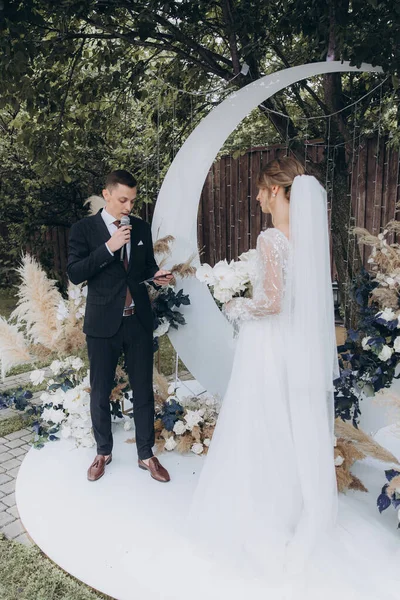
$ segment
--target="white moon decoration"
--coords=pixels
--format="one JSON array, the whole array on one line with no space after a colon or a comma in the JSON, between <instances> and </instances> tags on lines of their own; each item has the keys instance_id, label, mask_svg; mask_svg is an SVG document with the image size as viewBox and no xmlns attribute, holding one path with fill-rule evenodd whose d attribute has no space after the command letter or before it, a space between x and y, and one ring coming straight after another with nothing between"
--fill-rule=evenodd
<instances>
[{"instance_id":1,"label":"white moon decoration","mask_svg":"<svg viewBox=\"0 0 400 600\"><path fill-rule=\"evenodd\" d=\"M246 116L261 103L286 87L309 77L336 72L382 72L382 68L364 64L359 68L353 67L347 62L332 61L307 64L282 70L262 78L233 93L205 117L186 140L169 168L159 193L152 222L153 240L172 234L175 239L172 250L171 264L182 262L195 252L194 266L200 266L197 236L197 218L199 202L203 186L214 159L226 139ZM183 310L187 324L168 334L176 350L192 374L209 392L224 395L232 366L234 347L232 328L218 309L208 288L193 277L177 283L190 296L191 304Z\"/></svg>"}]
</instances>

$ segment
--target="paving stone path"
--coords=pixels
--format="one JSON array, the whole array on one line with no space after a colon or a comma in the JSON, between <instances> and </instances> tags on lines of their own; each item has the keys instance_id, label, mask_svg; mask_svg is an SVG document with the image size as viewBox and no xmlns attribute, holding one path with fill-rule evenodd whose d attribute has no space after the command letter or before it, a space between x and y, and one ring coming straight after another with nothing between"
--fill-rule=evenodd
<instances>
[{"instance_id":1,"label":"paving stone path","mask_svg":"<svg viewBox=\"0 0 400 600\"><path fill-rule=\"evenodd\" d=\"M8 538L27 545L32 545L33 543L27 535L19 517L15 499L15 487L18 471L24 457L30 448L30 443L33 437L33 432L29 429L23 429L0 438L0 533L3 533Z\"/></svg>"}]
</instances>

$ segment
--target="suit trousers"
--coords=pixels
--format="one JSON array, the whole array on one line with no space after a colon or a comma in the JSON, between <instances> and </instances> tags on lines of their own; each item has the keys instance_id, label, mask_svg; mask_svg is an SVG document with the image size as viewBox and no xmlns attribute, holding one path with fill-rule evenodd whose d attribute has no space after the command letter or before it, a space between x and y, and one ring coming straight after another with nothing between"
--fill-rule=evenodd
<instances>
[{"instance_id":1,"label":"suit trousers","mask_svg":"<svg viewBox=\"0 0 400 600\"><path fill-rule=\"evenodd\" d=\"M133 394L133 409L136 432L136 442L138 457L143 460L153 456L152 448L155 440L154 427L154 398L152 381L153 373L153 340L152 333L144 329L136 314L122 318L122 323L116 334L108 338L86 336L90 367L91 400L90 405L94 436L97 444L97 454L108 455L112 452L113 442L111 429L110 396L113 386L116 368L119 357L123 351L130 384Z\"/></svg>"}]
</instances>

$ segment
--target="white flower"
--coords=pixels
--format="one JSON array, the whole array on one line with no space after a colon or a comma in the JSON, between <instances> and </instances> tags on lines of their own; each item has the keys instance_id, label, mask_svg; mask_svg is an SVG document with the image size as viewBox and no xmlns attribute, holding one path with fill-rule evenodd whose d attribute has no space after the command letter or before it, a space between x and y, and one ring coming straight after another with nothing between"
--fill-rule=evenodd
<instances>
[{"instance_id":1,"label":"white flower","mask_svg":"<svg viewBox=\"0 0 400 600\"><path fill-rule=\"evenodd\" d=\"M194 453L198 455L202 453L204 448L203 449L203 444L200 443L196 443L192 445L191 450Z\"/></svg>"},{"instance_id":2,"label":"white flower","mask_svg":"<svg viewBox=\"0 0 400 600\"><path fill-rule=\"evenodd\" d=\"M178 435L182 435L186 430L186 426L184 422L180 420L179 420L175 422L173 429L174 433L175 433Z\"/></svg>"},{"instance_id":3,"label":"white flower","mask_svg":"<svg viewBox=\"0 0 400 600\"><path fill-rule=\"evenodd\" d=\"M397 336L394 342L393 347L395 352L400 353L400 336Z\"/></svg>"},{"instance_id":4,"label":"white flower","mask_svg":"<svg viewBox=\"0 0 400 600\"><path fill-rule=\"evenodd\" d=\"M78 385L77 387L70 389L65 393L64 408L66 410L70 413L84 416L88 413L89 409L89 394L80 388Z\"/></svg>"},{"instance_id":5,"label":"white flower","mask_svg":"<svg viewBox=\"0 0 400 600\"><path fill-rule=\"evenodd\" d=\"M340 455L338 455L335 459L334 463L336 467L337 466L341 466L343 464L344 460L344 458Z\"/></svg>"},{"instance_id":6,"label":"white flower","mask_svg":"<svg viewBox=\"0 0 400 600\"><path fill-rule=\"evenodd\" d=\"M213 272L213 268L208 264L206 263L197 268L196 273L196 277L200 282L205 283L210 286L210 285L214 285L215 281L214 273Z\"/></svg>"},{"instance_id":7,"label":"white flower","mask_svg":"<svg viewBox=\"0 0 400 600\"><path fill-rule=\"evenodd\" d=\"M216 285L221 289L228 290L232 291L237 289L240 284L240 278L235 270L234 261L232 261L229 265L226 260L222 260L224 261L220 261L215 265L213 270L216 281Z\"/></svg>"},{"instance_id":8,"label":"white flower","mask_svg":"<svg viewBox=\"0 0 400 600\"><path fill-rule=\"evenodd\" d=\"M233 296L233 292L231 290L227 289L222 289L217 285L215 285L213 289L213 293L214 297L215 298L219 301L224 304L230 300L231 300Z\"/></svg>"},{"instance_id":9,"label":"white flower","mask_svg":"<svg viewBox=\"0 0 400 600\"><path fill-rule=\"evenodd\" d=\"M391 277L387 277L386 280L387 284L390 285L394 285L396 283L394 279Z\"/></svg>"},{"instance_id":10,"label":"white flower","mask_svg":"<svg viewBox=\"0 0 400 600\"><path fill-rule=\"evenodd\" d=\"M161 322L159 326L155 329L153 333L153 337L160 337L167 333L169 329L170 325L169 320L164 317Z\"/></svg>"},{"instance_id":11,"label":"white flower","mask_svg":"<svg viewBox=\"0 0 400 600\"><path fill-rule=\"evenodd\" d=\"M39 385L44 381L45 375L45 371L43 370L35 370L30 373L30 380L34 386Z\"/></svg>"},{"instance_id":12,"label":"white flower","mask_svg":"<svg viewBox=\"0 0 400 600\"><path fill-rule=\"evenodd\" d=\"M60 373L62 366L62 365L61 361L57 360L56 360L52 362L50 366L50 369L54 375L58 375Z\"/></svg>"},{"instance_id":13,"label":"white flower","mask_svg":"<svg viewBox=\"0 0 400 600\"><path fill-rule=\"evenodd\" d=\"M361 344L362 342L362 348L365 350L370 350L369 342L371 338L371 337L368 336L363 338Z\"/></svg>"},{"instance_id":14,"label":"white flower","mask_svg":"<svg viewBox=\"0 0 400 600\"><path fill-rule=\"evenodd\" d=\"M66 418L66 416L62 410L58 410L53 408L45 408L43 411L41 418L45 421L54 423L55 424L59 424L63 422Z\"/></svg>"},{"instance_id":15,"label":"white flower","mask_svg":"<svg viewBox=\"0 0 400 600\"><path fill-rule=\"evenodd\" d=\"M48 397L48 402L52 402L53 406L62 405L64 404L65 397L66 395L64 391L60 388L57 388L54 393L48 394L49 398Z\"/></svg>"},{"instance_id":16,"label":"white flower","mask_svg":"<svg viewBox=\"0 0 400 600\"><path fill-rule=\"evenodd\" d=\"M61 321L65 320L68 316L69 312L64 300L61 300L58 305L57 309L56 318L60 321Z\"/></svg>"},{"instance_id":17,"label":"white flower","mask_svg":"<svg viewBox=\"0 0 400 600\"><path fill-rule=\"evenodd\" d=\"M380 318L388 322L392 321L396 319L396 316L394 312L391 308L385 308L384 311L382 311L376 314L376 317Z\"/></svg>"},{"instance_id":18,"label":"white flower","mask_svg":"<svg viewBox=\"0 0 400 600\"><path fill-rule=\"evenodd\" d=\"M77 371L81 369L84 365L84 364L81 358L79 357L75 357L71 363L71 367L75 370Z\"/></svg>"},{"instance_id":19,"label":"white flower","mask_svg":"<svg viewBox=\"0 0 400 600\"><path fill-rule=\"evenodd\" d=\"M243 253L238 257L240 261L248 262L256 258L257 254L257 250L255 249L251 249L248 251Z\"/></svg>"},{"instance_id":20,"label":"white flower","mask_svg":"<svg viewBox=\"0 0 400 600\"><path fill-rule=\"evenodd\" d=\"M174 450L177 445L176 440L175 442L174 436L172 436L168 438L165 444L165 450L170 451Z\"/></svg>"},{"instance_id":21,"label":"white flower","mask_svg":"<svg viewBox=\"0 0 400 600\"><path fill-rule=\"evenodd\" d=\"M184 418L186 422L186 428L191 431L193 427L198 425L199 423L203 421L203 416L199 410L196 411L188 410L184 416Z\"/></svg>"},{"instance_id":22,"label":"white flower","mask_svg":"<svg viewBox=\"0 0 400 600\"><path fill-rule=\"evenodd\" d=\"M389 345L384 345L381 351L378 356L379 359L383 361L386 361L390 359L393 353L393 349L388 346Z\"/></svg>"},{"instance_id":23,"label":"white flower","mask_svg":"<svg viewBox=\"0 0 400 600\"><path fill-rule=\"evenodd\" d=\"M131 430L132 428L132 423L131 419L126 419L124 423L124 430L127 431Z\"/></svg>"},{"instance_id":24,"label":"white flower","mask_svg":"<svg viewBox=\"0 0 400 600\"><path fill-rule=\"evenodd\" d=\"M209 447L211 442L211 439L210 438L206 438L205 440L204 438L204 445L207 447Z\"/></svg>"}]
</instances>

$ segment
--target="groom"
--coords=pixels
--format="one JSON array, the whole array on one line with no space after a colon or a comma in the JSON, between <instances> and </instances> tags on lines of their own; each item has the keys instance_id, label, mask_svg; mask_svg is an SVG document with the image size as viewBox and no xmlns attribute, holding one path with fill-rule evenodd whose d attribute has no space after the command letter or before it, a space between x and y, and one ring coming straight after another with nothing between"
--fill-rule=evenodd
<instances>
[{"instance_id":1,"label":"groom","mask_svg":"<svg viewBox=\"0 0 400 600\"><path fill-rule=\"evenodd\" d=\"M112 460L113 440L111 430L110 397L118 359L123 350L131 388L134 393L134 416L139 467L148 470L153 478L161 482L168 482L170 478L168 473L151 451L154 444L154 400L152 382L153 360L153 315L147 290L143 280L157 276L157 284L166 285L173 275L169 271L159 270L154 258L150 226L140 219L129 215L132 210L137 191L135 178L126 170L116 170L107 175L103 196L106 202L106 207L93 216L84 218L72 226L69 238L68 276L72 283L77 284L87 281L88 291L83 331L86 335L90 369L91 401L91 415L94 434L97 445L97 455L87 473L88 481L96 481L104 474L105 468ZM120 225L122 217L128 218L130 225Z\"/></svg>"}]
</instances>

